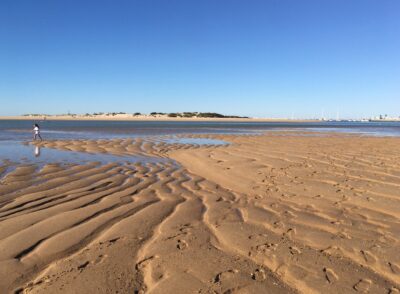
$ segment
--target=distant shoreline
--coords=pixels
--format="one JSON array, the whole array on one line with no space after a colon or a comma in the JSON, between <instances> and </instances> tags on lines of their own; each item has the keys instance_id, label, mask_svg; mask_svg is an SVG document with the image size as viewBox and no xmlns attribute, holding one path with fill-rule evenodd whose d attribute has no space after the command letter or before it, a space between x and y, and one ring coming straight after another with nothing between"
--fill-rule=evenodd
<instances>
[{"instance_id":1,"label":"distant shoreline","mask_svg":"<svg viewBox=\"0 0 400 294\"><path fill-rule=\"evenodd\" d=\"M312 122L322 122L321 120L313 119L302 119L258 118L202 118L166 117L159 117L147 116L141 115L143 116L138 116L130 117L126 116L122 117L114 116L97 116L93 117L77 116L0 116L0 120L14 120L37 121L158 121L163 122L161 121L169 122L167 121L176 122L191 122L189 121L198 122L289 122L293 123Z\"/></svg>"}]
</instances>

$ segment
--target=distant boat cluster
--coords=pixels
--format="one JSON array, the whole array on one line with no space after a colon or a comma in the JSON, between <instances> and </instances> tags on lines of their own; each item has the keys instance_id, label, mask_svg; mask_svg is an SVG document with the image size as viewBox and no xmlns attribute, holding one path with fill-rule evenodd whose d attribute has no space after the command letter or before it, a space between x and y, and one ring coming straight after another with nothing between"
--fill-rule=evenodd
<instances>
[{"instance_id":1,"label":"distant boat cluster","mask_svg":"<svg viewBox=\"0 0 400 294\"><path fill-rule=\"evenodd\" d=\"M370 118L354 119L330 119L322 118L318 119L321 121L336 122L400 122L400 116L398 117L391 117L387 115L381 115L374 117Z\"/></svg>"},{"instance_id":2,"label":"distant boat cluster","mask_svg":"<svg viewBox=\"0 0 400 294\"><path fill-rule=\"evenodd\" d=\"M369 121L380 121L391 122L389 121L396 122L400 122L400 116L398 117L391 117L387 115L380 115L376 117L370 119Z\"/></svg>"}]
</instances>

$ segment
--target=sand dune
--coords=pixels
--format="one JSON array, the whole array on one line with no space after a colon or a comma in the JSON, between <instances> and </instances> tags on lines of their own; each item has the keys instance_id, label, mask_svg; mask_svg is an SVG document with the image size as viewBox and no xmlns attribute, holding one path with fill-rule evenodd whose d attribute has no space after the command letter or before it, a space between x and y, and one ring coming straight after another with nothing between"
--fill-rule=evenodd
<instances>
[{"instance_id":1,"label":"sand dune","mask_svg":"<svg viewBox=\"0 0 400 294\"><path fill-rule=\"evenodd\" d=\"M49 164L41 168L28 165L9 170L5 164L0 170L0 287L4 292L39 293L336 293L368 292L373 293L398 293L400 285L400 138L370 138L350 135L280 132L273 132L258 136L208 135L193 135L230 141L230 146L206 146L182 144L167 144L157 139L78 141L53 141L40 143L43 147L77 151L146 156L165 159L158 162L69 165Z\"/></svg>"}]
</instances>

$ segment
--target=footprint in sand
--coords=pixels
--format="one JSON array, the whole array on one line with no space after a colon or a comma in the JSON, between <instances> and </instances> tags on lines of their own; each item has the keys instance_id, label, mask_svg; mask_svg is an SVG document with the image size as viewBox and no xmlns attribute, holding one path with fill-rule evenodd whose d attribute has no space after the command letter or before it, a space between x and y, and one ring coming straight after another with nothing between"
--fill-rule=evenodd
<instances>
[{"instance_id":1,"label":"footprint in sand","mask_svg":"<svg viewBox=\"0 0 400 294\"><path fill-rule=\"evenodd\" d=\"M334 225L339 225L343 223L339 220L335 221L331 221L330 223Z\"/></svg>"},{"instance_id":2,"label":"footprint in sand","mask_svg":"<svg viewBox=\"0 0 400 294\"><path fill-rule=\"evenodd\" d=\"M368 293L370 288L372 284L372 281L368 279L362 279L352 287L357 291L363 293Z\"/></svg>"},{"instance_id":3,"label":"footprint in sand","mask_svg":"<svg viewBox=\"0 0 400 294\"><path fill-rule=\"evenodd\" d=\"M284 226L284 224L283 223L279 221L275 221L273 224L274 228L283 228Z\"/></svg>"},{"instance_id":4,"label":"footprint in sand","mask_svg":"<svg viewBox=\"0 0 400 294\"><path fill-rule=\"evenodd\" d=\"M301 254L301 250L298 248L294 246L290 246L292 247L289 247L290 252L292 255Z\"/></svg>"},{"instance_id":5,"label":"footprint in sand","mask_svg":"<svg viewBox=\"0 0 400 294\"><path fill-rule=\"evenodd\" d=\"M360 250L362 251L360 251L364 258L366 262L371 263L376 262L376 257L368 251Z\"/></svg>"},{"instance_id":6,"label":"footprint in sand","mask_svg":"<svg viewBox=\"0 0 400 294\"><path fill-rule=\"evenodd\" d=\"M264 281L266 278L266 274L264 270L265 269L259 268L261 269L256 269L252 275L253 280L260 281Z\"/></svg>"},{"instance_id":7,"label":"footprint in sand","mask_svg":"<svg viewBox=\"0 0 400 294\"><path fill-rule=\"evenodd\" d=\"M326 278L329 283L333 283L339 280L338 276L337 275L332 269L328 268L324 268L325 276Z\"/></svg>"},{"instance_id":8,"label":"footprint in sand","mask_svg":"<svg viewBox=\"0 0 400 294\"><path fill-rule=\"evenodd\" d=\"M348 239L348 240L352 239L350 235L345 231L342 231L338 233L337 236L338 237L342 239Z\"/></svg>"},{"instance_id":9,"label":"footprint in sand","mask_svg":"<svg viewBox=\"0 0 400 294\"><path fill-rule=\"evenodd\" d=\"M294 237L296 233L296 229L294 228L290 228L286 231L288 232L283 233L283 236L290 238L293 238Z\"/></svg>"},{"instance_id":10,"label":"footprint in sand","mask_svg":"<svg viewBox=\"0 0 400 294\"><path fill-rule=\"evenodd\" d=\"M103 262L103 260L109 256L105 255L102 254L98 256L92 263L93 264L98 264L102 262Z\"/></svg>"},{"instance_id":11,"label":"footprint in sand","mask_svg":"<svg viewBox=\"0 0 400 294\"><path fill-rule=\"evenodd\" d=\"M158 256L156 255L154 256L152 256L145 258L137 263L135 267L137 270L141 270L147 266L153 259L158 258Z\"/></svg>"},{"instance_id":12,"label":"footprint in sand","mask_svg":"<svg viewBox=\"0 0 400 294\"><path fill-rule=\"evenodd\" d=\"M178 242L177 247L179 250L183 250L187 248L188 246L187 242L184 240L179 239Z\"/></svg>"},{"instance_id":13,"label":"footprint in sand","mask_svg":"<svg viewBox=\"0 0 400 294\"><path fill-rule=\"evenodd\" d=\"M397 265L397 264L390 262L388 264L391 270L394 274L400 274L400 266Z\"/></svg>"},{"instance_id":14,"label":"footprint in sand","mask_svg":"<svg viewBox=\"0 0 400 294\"><path fill-rule=\"evenodd\" d=\"M289 218L295 218L296 216L294 213L288 210L284 212L284 215Z\"/></svg>"},{"instance_id":15,"label":"footprint in sand","mask_svg":"<svg viewBox=\"0 0 400 294\"><path fill-rule=\"evenodd\" d=\"M89 264L91 262L87 261L83 263L78 266L77 269L82 272Z\"/></svg>"},{"instance_id":16,"label":"footprint in sand","mask_svg":"<svg viewBox=\"0 0 400 294\"><path fill-rule=\"evenodd\" d=\"M260 241L264 241L268 239L268 234L262 233L263 234L259 234L249 235L248 238L249 240Z\"/></svg>"},{"instance_id":17,"label":"footprint in sand","mask_svg":"<svg viewBox=\"0 0 400 294\"><path fill-rule=\"evenodd\" d=\"M270 206L272 208L277 208L280 206L278 204L274 202L275 203L271 203Z\"/></svg>"},{"instance_id":18,"label":"footprint in sand","mask_svg":"<svg viewBox=\"0 0 400 294\"><path fill-rule=\"evenodd\" d=\"M219 283L229 279L233 278L234 274L238 273L239 271L236 269L232 269L234 270L230 270L223 272L222 272L216 275L214 279L214 283Z\"/></svg>"},{"instance_id":19,"label":"footprint in sand","mask_svg":"<svg viewBox=\"0 0 400 294\"><path fill-rule=\"evenodd\" d=\"M189 233L192 228L192 226L188 223L183 225L182 226L179 230L181 232L185 233Z\"/></svg>"},{"instance_id":20,"label":"footprint in sand","mask_svg":"<svg viewBox=\"0 0 400 294\"><path fill-rule=\"evenodd\" d=\"M329 247L320 251L322 253L330 255L338 256L342 256L343 254L343 252L341 248L336 246L329 246Z\"/></svg>"},{"instance_id":21,"label":"footprint in sand","mask_svg":"<svg viewBox=\"0 0 400 294\"><path fill-rule=\"evenodd\" d=\"M107 248L108 247L114 244L119 240L122 238L118 237L116 238L114 238L109 240L105 242L99 242L100 246L100 250L102 246L100 245L106 244Z\"/></svg>"},{"instance_id":22,"label":"footprint in sand","mask_svg":"<svg viewBox=\"0 0 400 294\"><path fill-rule=\"evenodd\" d=\"M266 244L257 245L256 247L256 251L260 253L267 253L271 251L275 251L277 249L278 245L279 244L271 243L264 243Z\"/></svg>"}]
</instances>

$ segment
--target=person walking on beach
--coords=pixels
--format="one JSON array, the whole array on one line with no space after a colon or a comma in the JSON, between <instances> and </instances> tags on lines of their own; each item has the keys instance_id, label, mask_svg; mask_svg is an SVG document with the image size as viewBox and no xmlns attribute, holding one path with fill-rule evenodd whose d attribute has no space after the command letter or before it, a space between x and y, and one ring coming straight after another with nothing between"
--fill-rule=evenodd
<instances>
[{"instance_id":1,"label":"person walking on beach","mask_svg":"<svg viewBox=\"0 0 400 294\"><path fill-rule=\"evenodd\" d=\"M41 142L42 140L42 138L40 134L40 128L38 124L34 124L33 132L34 136L33 134L33 139L34 141L38 139L36 138L39 138Z\"/></svg>"}]
</instances>

